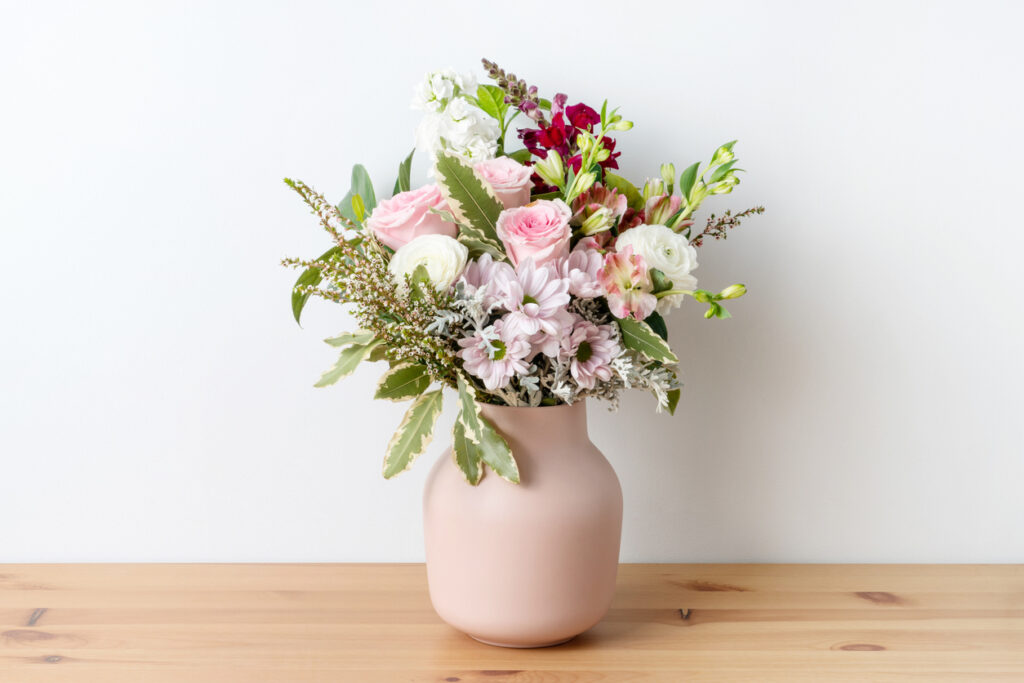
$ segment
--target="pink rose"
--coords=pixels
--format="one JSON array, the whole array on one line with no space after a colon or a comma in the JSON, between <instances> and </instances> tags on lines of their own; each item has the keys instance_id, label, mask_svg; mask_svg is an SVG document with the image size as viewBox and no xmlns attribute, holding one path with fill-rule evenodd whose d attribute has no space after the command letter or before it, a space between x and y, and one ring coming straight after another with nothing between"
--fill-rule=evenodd
<instances>
[{"instance_id":1,"label":"pink rose","mask_svg":"<svg viewBox=\"0 0 1024 683\"><path fill-rule=\"evenodd\" d=\"M495 193L506 209L519 207L528 203L530 199L532 169L517 162L507 157L499 157L494 159L479 162L474 167L475 171L494 189Z\"/></svg>"},{"instance_id":2,"label":"pink rose","mask_svg":"<svg viewBox=\"0 0 1024 683\"><path fill-rule=\"evenodd\" d=\"M554 200L538 200L524 206L505 210L499 216L496 227L498 236L502 241L512 263L516 265L528 258L532 258L537 266L568 256L571 236L569 221L572 215L571 209L560 199Z\"/></svg>"},{"instance_id":3,"label":"pink rose","mask_svg":"<svg viewBox=\"0 0 1024 683\"><path fill-rule=\"evenodd\" d=\"M389 199L381 201L374 209L366 221L366 225L383 244L397 251L401 247L421 235L440 234L455 238L457 233L456 225L446 221L439 215L430 211L431 207L438 210L448 210L448 206L437 185L427 185L418 189L400 193Z\"/></svg>"}]
</instances>

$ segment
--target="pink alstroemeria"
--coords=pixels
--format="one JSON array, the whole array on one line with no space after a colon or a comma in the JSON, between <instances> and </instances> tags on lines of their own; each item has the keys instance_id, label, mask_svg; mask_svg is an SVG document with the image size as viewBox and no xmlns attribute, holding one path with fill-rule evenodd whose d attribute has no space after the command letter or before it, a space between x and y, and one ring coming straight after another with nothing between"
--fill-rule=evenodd
<instances>
[{"instance_id":1,"label":"pink alstroemeria","mask_svg":"<svg viewBox=\"0 0 1024 683\"><path fill-rule=\"evenodd\" d=\"M562 338L560 346L560 358L570 366L570 373L582 389L593 389L598 381L609 381L612 376L611 361L621 353L621 349L616 341L612 325L598 325L577 316L570 332Z\"/></svg>"},{"instance_id":2,"label":"pink alstroemeria","mask_svg":"<svg viewBox=\"0 0 1024 683\"><path fill-rule=\"evenodd\" d=\"M646 224L667 224L668 220L680 210L682 201L681 196L675 196L660 195L649 198L646 203L644 211L645 217Z\"/></svg>"},{"instance_id":3,"label":"pink alstroemeria","mask_svg":"<svg viewBox=\"0 0 1024 683\"><path fill-rule=\"evenodd\" d=\"M486 389L493 391L507 386L515 374L526 375L530 366L527 359L533 356L533 350L529 341L509 332L505 318L501 318L486 328L457 341L461 349L455 354L463 360L463 366L466 371L482 380Z\"/></svg>"},{"instance_id":4,"label":"pink alstroemeria","mask_svg":"<svg viewBox=\"0 0 1024 683\"><path fill-rule=\"evenodd\" d=\"M570 300L568 289L569 283L548 266L535 266L532 258L526 258L511 275L506 269L496 273L497 288L501 293L500 306L510 312L504 317L506 329L516 336L528 339L541 332L551 335L559 335L564 326L566 308Z\"/></svg>"},{"instance_id":5,"label":"pink alstroemeria","mask_svg":"<svg viewBox=\"0 0 1024 683\"><path fill-rule=\"evenodd\" d=\"M601 282L607 293L607 300L610 311L617 318L632 317L637 320L643 320L653 312L657 304L657 298L650 291L651 285L644 259L639 254L634 254L631 246L627 246L622 252L606 254L600 277Z\"/></svg>"}]
</instances>

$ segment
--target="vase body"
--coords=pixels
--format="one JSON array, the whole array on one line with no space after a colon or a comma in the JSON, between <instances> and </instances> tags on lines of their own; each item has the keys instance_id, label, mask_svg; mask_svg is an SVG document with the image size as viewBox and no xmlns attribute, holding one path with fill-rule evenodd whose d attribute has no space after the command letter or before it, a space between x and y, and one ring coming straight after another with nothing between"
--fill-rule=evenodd
<instances>
[{"instance_id":1,"label":"vase body","mask_svg":"<svg viewBox=\"0 0 1024 683\"><path fill-rule=\"evenodd\" d=\"M450 449L436 462L429 475L424 494L424 524L427 570L431 601L442 620L482 642L510 647L539 647L562 643L596 624L608 610L615 588L622 525L622 493L616 474L604 456L588 439L585 402L567 406L528 408L481 406L484 415L508 441L520 472L520 484L511 484L489 469L477 486L469 485L455 463Z\"/></svg>"}]
</instances>

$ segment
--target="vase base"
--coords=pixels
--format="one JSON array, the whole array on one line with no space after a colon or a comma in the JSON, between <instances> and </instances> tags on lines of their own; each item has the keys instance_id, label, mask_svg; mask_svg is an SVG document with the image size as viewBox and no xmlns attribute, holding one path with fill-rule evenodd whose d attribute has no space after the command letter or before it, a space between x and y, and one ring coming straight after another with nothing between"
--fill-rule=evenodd
<instances>
[{"instance_id":1,"label":"vase base","mask_svg":"<svg viewBox=\"0 0 1024 683\"><path fill-rule=\"evenodd\" d=\"M491 646L518 649L527 649L553 647L564 644L574 639L575 636L551 642L535 644L513 644L490 641L470 635L470 637L479 642Z\"/></svg>"}]
</instances>

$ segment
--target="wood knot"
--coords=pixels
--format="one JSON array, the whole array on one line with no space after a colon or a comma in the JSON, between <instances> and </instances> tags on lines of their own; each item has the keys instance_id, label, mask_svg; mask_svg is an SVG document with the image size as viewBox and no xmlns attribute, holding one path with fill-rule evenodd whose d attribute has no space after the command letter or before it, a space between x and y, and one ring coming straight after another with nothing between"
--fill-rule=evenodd
<instances>
[{"instance_id":1,"label":"wood knot","mask_svg":"<svg viewBox=\"0 0 1024 683\"><path fill-rule=\"evenodd\" d=\"M459 677L455 676L449 676L443 680L449 683L456 683L460 681L461 680Z\"/></svg>"},{"instance_id":2,"label":"wood knot","mask_svg":"<svg viewBox=\"0 0 1024 683\"><path fill-rule=\"evenodd\" d=\"M3 632L0 636L8 640L19 643L30 643L51 640L58 637L54 634L41 631L26 629L16 629Z\"/></svg>"},{"instance_id":3,"label":"wood knot","mask_svg":"<svg viewBox=\"0 0 1024 683\"><path fill-rule=\"evenodd\" d=\"M839 646L837 649L845 651L883 651L887 649L881 645L860 643L856 643L854 644L847 644Z\"/></svg>"},{"instance_id":4,"label":"wood knot","mask_svg":"<svg viewBox=\"0 0 1024 683\"><path fill-rule=\"evenodd\" d=\"M679 610L679 615L682 620L688 620L691 615L691 609L681 608Z\"/></svg>"},{"instance_id":5,"label":"wood knot","mask_svg":"<svg viewBox=\"0 0 1024 683\"><path fill-rule=\"evenodd\" d=\"M47 608L39 608L34 610L26 623L27 626L32 627L36 625L41 617L47 612Z\"/></svg>"},{"instance_id":6,"label":"wood knot","mask_svg":"<svg viewBox=\"0 0 1024 683\"><path fill-rule=\"evenodd\" d=\"M699 580L690 580L680 584L682 587L699 592L748 592L749 589L733 585Z\"/></svg>"},{"instance_id":7,"label":"wood knot","mask_svg":"<svg viewBox=\"0 0 1024 683\"><path fill-rule=\"evenodd\" d=\"M48 663L57 663L61 662L63 658L57 655L52 655L44 658L44 661Z\"/></svg>"},{"instance_id":8,"label":"wood knot","mask_svg":"<svg viewBox=\"0 0 1024 683\"><path fill-rule=\"evenodd\" d=\"M898 605L903 603L902 598L889 592L871 591L866 591L862 592L856 592L855 595L860 598L879 605Z\"/></svg>"}]
</instances>

